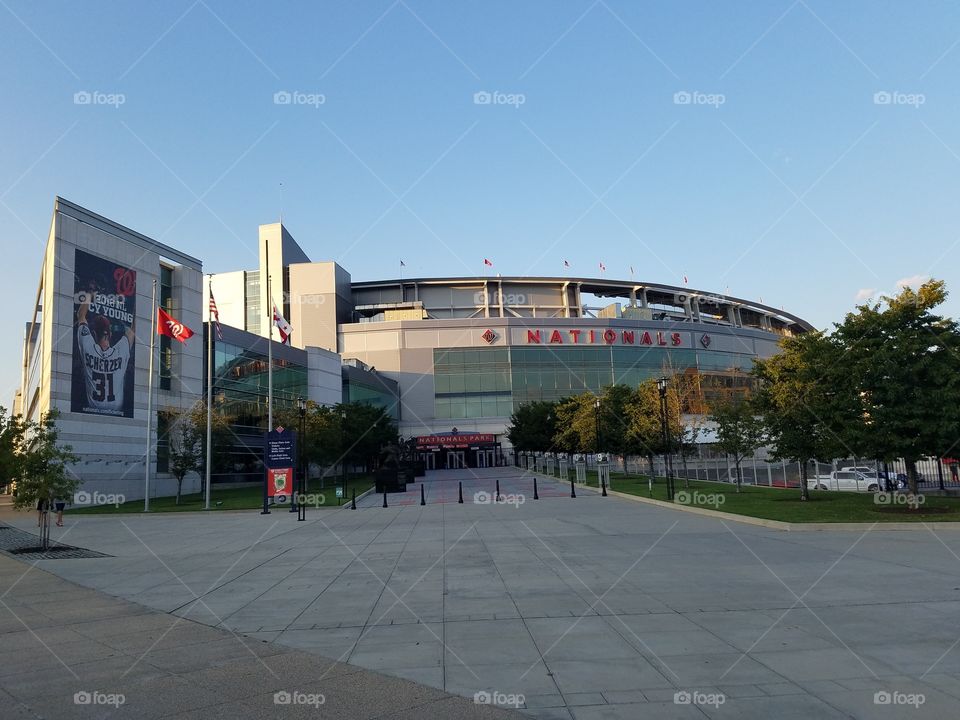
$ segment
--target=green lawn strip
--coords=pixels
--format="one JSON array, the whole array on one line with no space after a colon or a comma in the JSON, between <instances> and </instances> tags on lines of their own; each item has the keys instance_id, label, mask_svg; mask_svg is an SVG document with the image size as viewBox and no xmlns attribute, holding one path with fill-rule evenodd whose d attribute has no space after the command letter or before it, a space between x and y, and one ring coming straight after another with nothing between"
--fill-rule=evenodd
<instances>
[{"instance_id":1,"label":"green lawn strip","mask_svg":"<svg viewBox=\"0 0 960 720\"><path fill-rule=\"evenodd\" d=\"M873 493L862 492L810 491L810 501L801 501L799 488L769 488L744 485L740 494L732 484L689 480L687 487L682 479L676 479L675 486L677 492L688 490L688 501L685 505L766 519L797 523L834 522L840 523L855 522L863 523L884 522L935 522L960 521L960 498L925 496L919 512L909 509L904 505L892 505L877 504ZM611 474L612 489L619 492L666 501L666 479L661 477L654 480L652 496L648 489L648 478L643 476ZM594 489L598 486L596 472L587 472L587 484Z\"/></svg>"},{"instance_id":2,"label":"green lawn strip","mask_svg":"<svg viewBox=\"0 0 960 720\"><path fill-rule=\"evenodd\" d=\"M244 510L262 508L263 496L263 486L231 488L214 485L211 494L211 510ZM160 497L150 499L150 512L186 512L203 510L204 500L202 492L182 496L179 506L175 502L175 497ZM316 502L310 504L309 509L339 506L334 489L341 486L341 478L328 477L324 481L324 487L320 488L320 482L317 478L310 481L307 492L317 496ZM117 506L105 505L92 507L72 508L66 511L69 514L106 514L143 512L143 499L127 502ZM342 505L349 503L351 494L355 491L358 496L374 485L372 476L351 477L348 481L345 496L341 501ZM284 511L289 509L289 505L271 507L275 511Z\"/></svg>"}]
</instances>

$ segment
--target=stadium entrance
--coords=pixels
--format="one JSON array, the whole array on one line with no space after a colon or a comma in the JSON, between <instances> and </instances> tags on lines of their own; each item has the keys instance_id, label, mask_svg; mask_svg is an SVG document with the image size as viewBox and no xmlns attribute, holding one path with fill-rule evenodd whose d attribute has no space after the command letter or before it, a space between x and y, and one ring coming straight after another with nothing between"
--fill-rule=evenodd
<instances>
[{"instance_id":1,"label":"stadium entrance","mask_svg":"<svg viewBox=\"0 0 960 720\"><path fill-rule=\"evenodd\" d=\"M427 470L442 469L485 468L505 465L500 443L496 441L496 436L492 434L476 433L460 433L455 429L450 433L437 434L416 437L418 458L424 462Z\"/></svg>"}]
</instances>

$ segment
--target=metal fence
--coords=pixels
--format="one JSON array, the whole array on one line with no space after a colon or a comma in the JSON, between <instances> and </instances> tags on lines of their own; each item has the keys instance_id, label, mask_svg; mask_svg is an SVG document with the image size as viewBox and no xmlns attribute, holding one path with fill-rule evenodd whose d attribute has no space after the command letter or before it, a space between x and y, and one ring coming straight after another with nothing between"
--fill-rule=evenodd
<instances>
[{"instance_id":1,"label":"metal fence","mask_svg":"<svg viewBox=\"0 0 960 720\"><path fill-rule=\"evenodd\" d=\"M692 456L683 457L676 455L671 457L674 477L708 481L736 483L736 466L732 459L711 445L697 445ZM771 459L763 449L741 462L741 477L744 484L772 487L799 488L801 480L800 463ZM879 470L881 477L906 479L906 465L903 459L885 463L859 458L842 458L827 462L810 461L807 470L808 478L829 474L833 471L848 467L869 468L868 475ZM960 490L960 470L957 463L929 458L917 462L921 489L937 490L942 485L946 489ZM665 458L655 455L652 469L648 458L640 456L609 456L610 469L614 474L647 475L652 472L658 476L666 476ZM595 456L588 453L585 457L588 470L595 470Z\"/></svg>"}]
</instances>

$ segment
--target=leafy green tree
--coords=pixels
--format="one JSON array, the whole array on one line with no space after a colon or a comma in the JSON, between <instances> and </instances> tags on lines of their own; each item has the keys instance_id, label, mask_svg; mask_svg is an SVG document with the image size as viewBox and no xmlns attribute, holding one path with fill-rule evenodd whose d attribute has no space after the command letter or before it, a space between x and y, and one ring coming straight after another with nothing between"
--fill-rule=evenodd
<instances>
[{"instance_id":1,"label":"leafy green tree","mask_svg":"<svg viewBox=\"0 0 960 720\"><path fill-rule=\"evenodd\" d=\"M206 403L200 399L188 410L168 409L162 412L166 415L168 431L167 439L169 448L169 471L177 481L176 505L181 503L183 479L191 472L195 472L204 480L206 473L206 432L207 420ZM211 466L212 473L223 469L227 462L232 433L228 418L215 408L211 416L211 445L212 449Z\"/></svg>"},{"instance_id":2,"label":"leafy green tree","mask_svg":"<svg viewBox=\"0 0 960 720\"><path fill-rule=\"evenodd\" d=\"M22 417L18 415L8 414L6 408L0 407L0 488L8 486L16 479L19 463L18 454L23 444L25 429L26 425Z\"/></svg>"},{"instance_id":3,"label":"leafy green tree","mask_svg":"<svg viewBox=\"0 0 960 720\"><path fill-rule=\"evenodd\" d=\"M552 402L540 401L535 401L519 405L511 415L507 436L514 449L521 452L554 450L555 445L555 436L557 431L556 414L556 404Z\"/></svg>"},{"instance_id":4,"label":"leafy green tree","mask_svg":"<svg viewBox=\"0 0 960 720\"><path fill-rule=\"evenodd\" d=\"M807 469L810 460L831 458L842 452L842 438L828 421L836 416L835 396L826 377L828 368L842 368L842 359L836 344L819 331L786 338L780 342L780 352L770 358L756 361L752 373L758 381L758 388L754 398L754 407L762 417L775 458L797 461L801 471L801 500L809 500Z\"/></svg>"},{"instance_id":5,"label":"leafy green tree","mask_svg":"<svg viewBox=\"0 0 960 720\"><path fill-rule=\"evenodd\" d=\"M845 351L838 377L845 381L832 383L839 415L846 421L846 435L862 457L902 457L906 464L910 492L916 494L918 489L917 462L923 456L941 452L947 439L956 435L960 422L960 333L956 322L933 311L948 298L944 281L930 280L915 291L906 287L894 297L884 297L881 303L860 305L837 326L831 338Z\"/></svg>"},{"instance_id":6,"label":"leafy green tree","mask_svg":"<svg viewBox=\"0 0 960 720\"><path fill-rule=\"evenodd\" d=\"M717 446L735 460L737 492L741 492L742 480L742 471L741 467L743 459L751 455L764 444L766 436L763 420L758 415L753 403L747 399L740 398L713 403L711 419L716 423Z\"/></svg>"},{"instance_id":7,"label":"leafy green tree","mask_svg":"<svg viewBox=\"0 0 960 720\"><path fill-rule=\"evenodd\" d=\"M650 466L651 475L654 475L654 457L659 454L676 452L679 446L678 441L683 430L680 396L677 390L676 381L672 378L667 390L667 421L672 440L671 447L667 447L663 434L660 394L656 379L650 378L639 385L627 410L629 419L628 432L633 453L645 456Z\"/></svg>"},{"instance_id":8,"label":"leafy green tree","mask_svg":"<svg viewBox=\"0 0 960 720\"><path fill-rule=\"evenodd\" d=\"M39 422L25 422L23 441L16 455L18 467L14 477L16 484L14 496L14 508L21 509L34 507L42 500L49 509L55 500L71 501L81 484L81 480L69 471L68 466L79 461L70 446L58 444L57 413L54 411L43 416ZM41 543L44 548L49 547L49 513L44 513L45 524L41 529Z\"/></svg>"},{"instance_id":9,"label":"leafy green tree","mask_svg":"<svg viewBox=\"0 0 960 720\"><path fill-rule=\"evenodd\" d=\"M554 439L554 444L560 451L568 453L587 453L595 451L597 438L594 412L596 396L590 392L585 392L580 394L566 398L558 402L556 406L556 433Z\"/></svg>"},{"instance_id":10,"label":"leafy green tree","mask_svg":"<svg viewBox=\"0 0 960 720\"><path fill-rule=\"evenodd\" d=\"M333 409L341 416L341 439L340 456L350 464L363 464L368 471L384 446L396 443L398 439L396 425L384 409L364 402L341 403Z\"/></svg>"}]
</instances>

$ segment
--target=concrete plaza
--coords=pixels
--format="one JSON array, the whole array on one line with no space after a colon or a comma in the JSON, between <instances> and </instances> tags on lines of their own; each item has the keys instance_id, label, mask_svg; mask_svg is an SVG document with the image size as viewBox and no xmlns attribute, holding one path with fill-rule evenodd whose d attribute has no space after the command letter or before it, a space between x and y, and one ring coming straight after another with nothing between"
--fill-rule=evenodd
<instances>
[{"instance_id":1,"label":"concrete plaza","mask_svg":"<svg viewBox=\"0 0 960 720\"><path fill-rule=\"evenodd\" d=\"M580 489L572 500L568 488L540 478L540 501L532 500L532 479L512 468L430 472L421 507L419 485L403 496L365 497L357 509L310 509L306 523L285 512L67 517L66 528L55 528L54 539L112 555L102 558L39 561L37 566L77 584L176 616L267 642L263 648L292 648L467 697L486 692L505 705L521 699L520 712L543 718L918 718L955 716L960 690L960 534L946 531L783 532L641 504ZM508 503L489 503L497 479ZM28 530L35 519L24 514L11 522ZM464 504L457 504L456 482L464 482Z\"/></svg>"}]
</instances>

